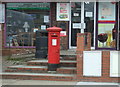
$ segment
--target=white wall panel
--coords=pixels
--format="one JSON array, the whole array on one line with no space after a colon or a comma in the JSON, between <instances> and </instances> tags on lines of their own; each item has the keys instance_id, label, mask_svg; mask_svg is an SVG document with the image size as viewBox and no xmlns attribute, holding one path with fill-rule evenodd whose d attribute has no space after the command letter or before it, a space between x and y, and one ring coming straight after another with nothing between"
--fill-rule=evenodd
<instances>
[{"instance_id":1,"label":"white wall panel","mask_svg":"<svg viewBox=\"0 0 120 87\"><path fill-rule=\"evenodd\" d=\"M120 52L118 51L111 51L110 54L110 77L120 77L120 68L119 70L120 64L119 65L120 62L120 58L119 60L120 56Z\"/></svg>"},{"instance_id":2,"label":"white wall panel","mask_svg":"<svg viewBox=\"0 0 120 87\"><path fill-rule=\"evenodd\" d=\"M102 55L102 52L100 51L84 51L83 56L83 75L86 76L101 76L101 72L102 62L102 57L101 59Z\"/></svg>"}]
</instances>

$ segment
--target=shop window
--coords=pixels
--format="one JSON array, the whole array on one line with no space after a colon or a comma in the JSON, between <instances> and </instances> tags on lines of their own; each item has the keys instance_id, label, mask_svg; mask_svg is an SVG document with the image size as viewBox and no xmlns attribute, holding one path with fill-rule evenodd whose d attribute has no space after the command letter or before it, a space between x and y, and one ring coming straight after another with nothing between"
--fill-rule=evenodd
<instances>
[{"instance_id":1,"label":"shop window","mask_svg":"<svg viewBox=\"0 0 120 87\"><path fill-rule=\"evenodd\" d=\"M18 47L25 46L35 46L35 32L38 30L44 30L49 27L49 19L50 11L49 13L50 9L50 3L7 3L6 6L6 28L5 32L6 36L5 35L6 39L6 46L11 46L15 47L14 46Z\"/></svg>"},{"instance_id":2,"label":"shop window","mask_svg":"<svg viewBox=\"0 0 120 87\"><path fill-rule=\"evenodd\" d=\"M115 49L116 49L116 43L117 31L117 27L116 12L117 14L116 10L117 12L116 7L116 3L108 2L99 2L98 5L98 13L97 28L97 48L108 49L112 49L110 48Z\"/></svg>"}]
</instances>

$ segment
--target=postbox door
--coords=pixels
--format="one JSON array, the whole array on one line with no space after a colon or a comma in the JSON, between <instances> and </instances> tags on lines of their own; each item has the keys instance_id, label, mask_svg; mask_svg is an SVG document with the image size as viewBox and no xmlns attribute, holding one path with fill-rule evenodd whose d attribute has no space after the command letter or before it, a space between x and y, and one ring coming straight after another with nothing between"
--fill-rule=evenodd
<instances>
[{"instance_id":1,"label":"postbox door","mask_svg":"<svg viewBox=\"0 0 120 87\"><path fill-rule=\"evenodd\" d=\"M50 45L50 49L53 49L48 51L50 52L49 55L50 57L49 62L55 64L53 63L58 63L59 65L59 58L60 54L59 56L60 48L60 35L59 34L61 33L51 33L50 36L51 38L49 39L51 39L49 43Z\"/></svg>"}]
</instances>

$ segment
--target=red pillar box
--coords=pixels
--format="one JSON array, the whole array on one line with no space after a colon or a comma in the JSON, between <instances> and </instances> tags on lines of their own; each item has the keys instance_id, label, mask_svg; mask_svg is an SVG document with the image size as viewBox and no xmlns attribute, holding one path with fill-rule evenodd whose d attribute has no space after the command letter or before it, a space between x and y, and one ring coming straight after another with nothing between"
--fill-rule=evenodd
<instances>
[{"instance_id":1,"label":"red pillar box","mask_svg":"<svg viewBox=\"0 0 120 87\"><path fill-rule=\"evenodd\" d=\"M59 67L60 61L60 32L62 29L58 27L54 27L56 26L48 28L47 29L49 35L48 36L48 70L51 71L57 71L55 70Z\"/></svg>"}]
</instances>

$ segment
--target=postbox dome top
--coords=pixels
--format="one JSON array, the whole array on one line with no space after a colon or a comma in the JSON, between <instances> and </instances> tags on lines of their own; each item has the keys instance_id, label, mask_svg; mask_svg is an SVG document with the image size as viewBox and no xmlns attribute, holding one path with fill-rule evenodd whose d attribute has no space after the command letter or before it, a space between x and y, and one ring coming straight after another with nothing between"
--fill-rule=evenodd
<instances>
[{"instance_id":1,"label":"postbox dome top","mask_svg":"<svg viewBox=\"0 0 120 87\"><path fill-rule=\"evenodd\" d=\"M54 27L47 28L47 31L56 31L57 32L62 31L62 28L53 26Z\"/></svg>"}]
</instances>

